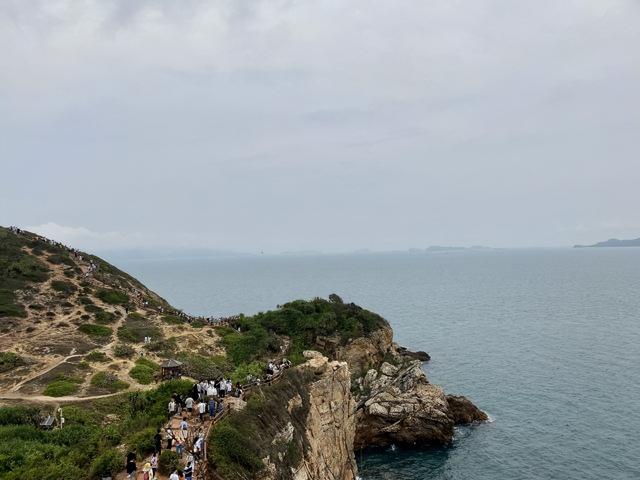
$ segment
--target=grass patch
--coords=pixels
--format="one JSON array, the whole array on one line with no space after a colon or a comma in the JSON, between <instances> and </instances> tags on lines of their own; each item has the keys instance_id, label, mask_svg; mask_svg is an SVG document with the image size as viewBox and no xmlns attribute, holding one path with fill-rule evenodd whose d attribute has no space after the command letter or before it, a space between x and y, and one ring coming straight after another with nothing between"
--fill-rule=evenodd
<instances>
[{"instance_id":1,"label":"grass patch","mask_svg":"<svg viewBox=\"0 0 640 480\"><path fill-rule=\"evenodd\" d=\"M155 374L160 370L159 366L153 362L144 358L140 358L135 361L136 365L129 371L129 375L136 380L141 384L145 385L150 384L154 381Z\"/></svg>"},{"instance_id":2,"label":"grass patch","mask_svg":"<svg viewBox=\"0 0 640 480\"><path fill-rule=\"evenodd\" d=\"M82 381L81 379L71 377L61 376L49 383L43 392L44 396L59 397L71 395L77 392Z\"/></svg>"},{"instance_id":3,"label":"grass patch","mask_svg":"<svg viewBox=\"0 0 640 480\"><path fill-rule=\"evenodd\" d=\"M106 303L113 305L125 305L129 303L129 298L127 294L118 290L112 289L101 289L97 291L96 296Z\"/></svg>"},{"instance_id":4,"label":"grass patch","mask_svg":"<svg viewBox=\"0 0 640 480\"><path fill-rule=\"evenodd\" d=\"M74 293L77 289L75 285L67 281L59 280L54 280L50 283L53 290L64 293L67 295Z\"/></svg>"},{"instance_id":5,"label":"grass patch","mask_svg":"<svg viewBox=\"0 0 640 480\"><path fill-rule=\"evenodd\" d=\"M13 352L0 352L0 374L11 370L27 364L24 359L17 354Z\"/></svg>"},{"instance_id":6,"label":"grass patch","mask_svg":"<svg viewBox=\"0 0 640 480\"><path fill-rule=\"evenodd\" d=\"M113 350L114 357L115 356L119 358L130 358L135 354L135 350L130 346L125 344L116 344Z\"/></svg>"},{"instance_id":7,"label":"grass patch","mask_svg":"<svg viewBox=\"0 0 640 480\"><path fill-rule=\"evenodd\" d=\"M108 337L112 335L112 330L110 327L88 323L86 323L79 326L78 330L84 333L94 337Z\"/></svg>"},{"instance_id":8,"label":"grass patch","mask_svg":"<svg viewBox=\"0 0 640 480\"><path fill-rule=\"evenodd\" d=\"M168 324L176 325L185 324L184 320L177 316L173 315L165 315L161 317L162 321Z\"/></svg>"},{"instance_id":9,"label":"grass patch","mask_svg":"<svg viewBox=\"0 0 640 480\"><path fill-rule=\"evenodd\" d=\"M105 311L103 310L99 310L101 311L96 312L94 316L97 323L104 324L109 324L113 323L116 319L116 315L114 313Z\"/></svg>"},{"instance_id":10,"label":"grass patch","mask_svg":"<svg viewBox=\"0 0 640 480\"><path fill-rule=\"evenodd\" d=\"M98 351L92 351L85 356L85 360L89 362L107 362L111 360L104 352Z\"/></svg>"},{"instance_id":11,"label":"grass patch","mask_svg":"<svg viewBox=\"0 0 640 480\"><path fill-rule=\"evenodd\" d=\"M101 371L93 375L90 382L92 386L108 391L111 393L127 389L129 386L129 384L119 379L114 375L105 371Z\"/></svg>"},{"instance_id":12,"label":"grass patch","mask_svg":"<svg viewBox=\"0 0 640 480\"><path fill-rule=\"evenodd\" d=\"M144 337L150 337L154 340L159 340L163 338L161 330L150 322L146 317L136 313L132 313L127 318L123 326L119 328L117 334L119 339L126 342L135 343L140 343L144 341Z\"/></svg>"}]
</instances>

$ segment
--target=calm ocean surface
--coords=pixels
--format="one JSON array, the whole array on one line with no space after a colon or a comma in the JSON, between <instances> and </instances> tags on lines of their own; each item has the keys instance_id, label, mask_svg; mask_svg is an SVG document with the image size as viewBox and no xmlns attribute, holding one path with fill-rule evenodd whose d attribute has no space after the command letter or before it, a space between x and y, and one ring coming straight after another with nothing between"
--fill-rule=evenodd
<instances>
[{"instance_id":1,"label":"calm ocean surface","mask_svg":"<svg viewBox=\"0 0 640 480\"><path fill-rule=\"evenodd\" d=\"M385 254L301 257L263 257L239 259L159 260L118 260L114 262L182 309L194 314L221 315L266 310L292 299L327 295L334 292L389 319L399 343L431 353L432 361L424 366L431 382L442 385L447 392L465 394L494 418L492 423L458 430L452 447L419 452L397 449L357 456L362 477L366 480L387 479L564 479L640 479L640 248L612 249L506 250L419 254Z\"/></svg>"}]
</instances>

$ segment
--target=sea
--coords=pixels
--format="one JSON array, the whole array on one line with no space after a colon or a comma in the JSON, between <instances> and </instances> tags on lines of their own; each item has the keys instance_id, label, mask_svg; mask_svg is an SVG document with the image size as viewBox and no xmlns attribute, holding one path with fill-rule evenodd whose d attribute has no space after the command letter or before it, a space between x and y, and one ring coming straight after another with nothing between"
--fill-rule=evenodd
<instances>
[{"instance_id":1,"label":"sea","mask_svg":"<svg viewBox=\"0 0 640 480\"><path fill-rule=\"evenodd\" d=\"M295 256L288 255L233 258L117 259L115 263L174 304L192 314L218 316L265 311L292 299L326 297L332 292L384 316L393 327L396 341L410 349L427 351L433 359L423 365L430 382L443 386L446 392L465 395L491 416L489 423L457 429L452 445L442 448L418 450L394 446L380 451L356 451L360 475L363 480L399 479L477 480L544 479L573 480L640 479L640 248L466 250L441 252Z\"/></svg>"}]
</instances>

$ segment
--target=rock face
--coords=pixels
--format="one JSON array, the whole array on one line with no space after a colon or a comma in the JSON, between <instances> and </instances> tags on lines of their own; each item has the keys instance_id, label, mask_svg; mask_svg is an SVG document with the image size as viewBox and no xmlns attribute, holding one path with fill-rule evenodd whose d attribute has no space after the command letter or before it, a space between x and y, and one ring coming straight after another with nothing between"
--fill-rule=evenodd
<instances>
[{"instance_id":1,"label":"rock face","mask_svg":"<svg viewBox=\"0 0 640 480\"><path fill-rule=\"evenodd\" d=\"M353 447L356 428L354 414L355 404L350 387L351 374L346 362L330 361L320 353L307 350L304 354L308 361L297 368L311 372L315 379L308 385L309 403L309 411L306 419L304 436L306 447L301 462L292 469L292 477L296 480L356 480L357 470ZM286 444L293 436L293 427L288 426L280 434L282 443ZM273 466L267 463L268 474L262 478L273 480L282 478ZM295 397L289 400L288 408L291 413L301 401L301 397Z\"/></svg>"},{"instance_id":2,"label":"rock face","mask_svg":"<svg viewBox=\"0 0 640 480\"><path fill-rule=\"evenodd\" d=\"M447 395L447 401L449 405L449 411L456 425L471 424L471 423L484 422L488 420L487 414L474 405L470 400L463 396Z\"/></svg>"},{"instance_id":3,"label":"rock face","mask_svg":"<svg viewBox=\"0 0 640 480\"><path fill-rule=\"evenodd\" d=\"M450 416L447 398L440 387L430 384L421 368L421 361L412 361L407 365L399 368L384 362L377 371L373 369L368 371L362 383L363 394L359 395L356 417L357 427L354 445L356 449L374 446L386 446L394 443L416 446L440 445L448 443L453 435L454 419Z\"/></svg>"},{"instance_id":4,"label":"rock face","mask_svg":"<svg viewBox=\"0 0 640 480\"><path fill-rule=\"evenodd\" d=\"M441 388L429 382L422 368L422 360L429 356L423 352L409 352L393 342L391 328L380 330L370 337L359 339L343 348L340 357L346 360L353 371L361 373L354 379L357 385L356 402L356 433L354 444L356 449L368 447L382 447L394 444L402 444L412 446L435 446L447 444L452 440L455 425L488 420L487 416L465 397L447 396Z\"/></svg>"}]
</instances>

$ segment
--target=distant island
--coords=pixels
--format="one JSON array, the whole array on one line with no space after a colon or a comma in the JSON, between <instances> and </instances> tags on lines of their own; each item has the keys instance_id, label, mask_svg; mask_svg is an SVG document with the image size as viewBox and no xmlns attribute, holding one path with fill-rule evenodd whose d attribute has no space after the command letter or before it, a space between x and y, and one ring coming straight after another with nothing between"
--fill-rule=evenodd
<instances>
[{"instance_id":1,"label":"distant island","mask_svg":"<svg viewBox=\"0 0 640 480\"><path fill-rule=\"evenodd\" d=\"M640 237L635 239L622 240L618 239L611 239L604 241L591 245L574 245L574 248L580 248L603 247L640 247Z\"/></svg>"}]
</instances>

